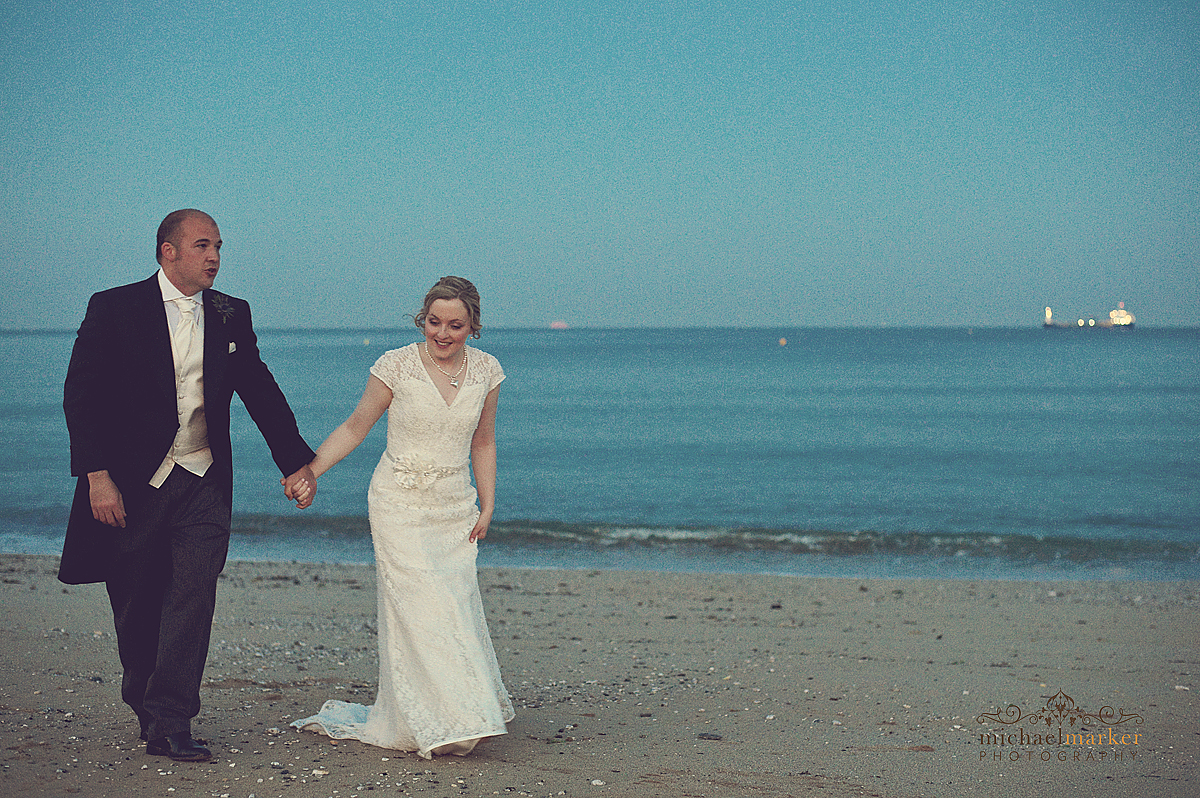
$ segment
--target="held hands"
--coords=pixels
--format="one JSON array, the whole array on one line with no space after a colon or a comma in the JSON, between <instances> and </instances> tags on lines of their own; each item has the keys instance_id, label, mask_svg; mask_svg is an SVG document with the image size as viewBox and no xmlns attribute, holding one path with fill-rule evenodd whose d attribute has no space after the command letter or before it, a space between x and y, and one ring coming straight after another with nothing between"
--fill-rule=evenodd
<instances>
[{"instance_id":1,"label":"held hands","mask_svg":"<svg viewBox=\"0 0 1200 798\"><path fill-rule=\"evenodd\" d=\"M296 502L297 509L304 509L312 505L317 489L317 479L310 465L305 465L293 474L281 480L286 498Z\"/></svg>"},{"instance_id":2,"label":"held hands","mask_svg":"<svg viewBox=\"0 0 1200 798\"><path fill-rule=\"evenodd\" d=\"M88 473L90 501L94 519L110 526L124 528L126 524L126 513L120 491L111 478L107 470Z\"/></svg>"}]
</instances>

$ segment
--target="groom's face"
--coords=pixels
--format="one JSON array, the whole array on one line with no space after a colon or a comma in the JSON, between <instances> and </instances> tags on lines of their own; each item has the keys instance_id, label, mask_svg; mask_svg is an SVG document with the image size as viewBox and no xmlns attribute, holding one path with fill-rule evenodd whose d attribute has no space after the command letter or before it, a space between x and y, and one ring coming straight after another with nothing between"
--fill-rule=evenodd
<instances>
[{"instance_id":1,"label":"groom's face","mask_svg":"<svg viewBox=\"0 0 1200 798\"><path fill-rule=\"evenodd\" d=\"M175 240L163 244L162 268L169 280L186 296L190 296L202 290L212 287L220 266L220 250L222 243L219 231L214 221L207 217L194 215L187 218L181 223Z\"/></svg>"}]
</instances>

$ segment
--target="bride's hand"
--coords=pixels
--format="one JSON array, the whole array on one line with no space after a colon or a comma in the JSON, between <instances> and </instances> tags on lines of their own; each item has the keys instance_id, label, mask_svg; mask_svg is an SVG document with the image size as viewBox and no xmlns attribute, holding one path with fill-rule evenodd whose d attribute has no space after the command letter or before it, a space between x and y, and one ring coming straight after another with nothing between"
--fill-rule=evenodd
<instances>
[{"instance_id":1,"label":"bride's hand","mask_svg":"<svg viewBox=\"0 0 1200 798\"><path fill-rule=\"evenodd\" d=\"M304 509L311 505L316 494L317 484L317 479L310 466L306 465L292 475L280 480L287 498L296 502L297 508Z\"/></svg>"},{"instance_id":2,"label":"bride's hand","mask_svg":"<svg viewBox=\"0 0 1200 798\"><path fill-rule=\"evenodd\" d=\"M487 532L490 525L491 517L487 516L481 515L472 529L469 539L472 543L477 542L486 538Z\"/></svg>"}]
</instances>

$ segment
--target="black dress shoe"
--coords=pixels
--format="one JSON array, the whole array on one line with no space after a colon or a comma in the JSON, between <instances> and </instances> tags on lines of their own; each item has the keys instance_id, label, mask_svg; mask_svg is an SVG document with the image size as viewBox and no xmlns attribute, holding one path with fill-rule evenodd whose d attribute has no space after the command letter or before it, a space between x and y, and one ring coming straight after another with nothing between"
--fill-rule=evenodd
<instances>
[{"instance_id":1,"label":"black dress shoe","mask_svg":"<svg viewBox=\"0 0 1200 798\"><path fill-rule=\"evenodd\" d=\"M161 756L167 756L173 760L187 762L204 762L212 760L212 755L209 749L198 744L193 740L189 732L178 732L159 739L147 742L146 753L150 755Z\"/></svg>"}]
</instances>

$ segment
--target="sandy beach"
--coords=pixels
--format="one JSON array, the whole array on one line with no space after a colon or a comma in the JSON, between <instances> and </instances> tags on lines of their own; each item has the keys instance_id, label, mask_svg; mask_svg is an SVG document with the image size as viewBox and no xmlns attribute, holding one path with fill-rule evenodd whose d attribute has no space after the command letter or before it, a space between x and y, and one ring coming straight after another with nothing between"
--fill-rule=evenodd
<instances>
[{"instance_id":1,"label":"sandy beach","mask_svg":"<svg viewBox=\"0 0 1200 798\"><path fill-rule=\"evenodd\" d=\"M119 699L120 668L104 586L65 586L55 580L56 557L2 555L3 667L0 671L0 720L4 795L289 797L395 795L454 796L1193 796L1199 794L1200 583L895 581L673 574L609 571L482 570L480 582L500 663L518 712L506 735L486 742L469 758L421 758L293 730L287 723L313 712L329 697L371 703L376 677L374 572L367 566L231 562L222 580L201 712L193 731L215 751L211 764L180 764L145 754L132 715Z\"/></svg>"}]
</instances>

